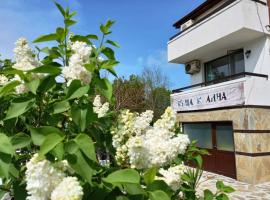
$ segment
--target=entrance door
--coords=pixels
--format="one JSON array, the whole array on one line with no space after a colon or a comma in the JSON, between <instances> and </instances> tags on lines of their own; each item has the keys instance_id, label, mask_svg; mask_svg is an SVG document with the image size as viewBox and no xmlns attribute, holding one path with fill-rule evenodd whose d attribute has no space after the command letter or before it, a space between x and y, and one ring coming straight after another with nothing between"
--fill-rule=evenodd
<instances>
[{"instance_id":1,"label":"entrance door","mask_svg":"<svg viewBox=\"0 0 270 200\"><path fill-rule=\"evenodd\" d=\"M203 168L207 171L213 172L234 178L236 178L235 159L234 144L232 127L232 123L214 122L216 123L184 123L184 132L189 135L190 141L197 140L198 147L203 148L208 150L210 154L203 157Z\"/></svg>"}]
</instances>

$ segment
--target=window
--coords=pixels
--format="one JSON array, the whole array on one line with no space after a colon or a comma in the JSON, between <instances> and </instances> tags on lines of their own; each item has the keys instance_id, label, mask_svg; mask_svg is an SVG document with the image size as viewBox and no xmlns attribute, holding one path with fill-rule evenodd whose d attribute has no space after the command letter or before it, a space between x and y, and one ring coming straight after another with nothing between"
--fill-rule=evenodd
<instances>
[{"instance_id":1,"label":"window","mask_svg":"<svg viewBox=\"0 0 270 200\"><path fill-rule=\"evenodd\" d=\"M203 148L212 149L212 128L210 123L194 123L190 124L184 124L184 133L188 135L191 142L192 141L196 140L197 141L197 145L198 147Z\"/></svg>"},{"instance_id":2,"label":"window","mask_svg":"<svg viewBox=\"0 0 270 200\"><path fill-rule=\"evenodd\" d=\"M243 50L238 50L227 55L209 62L205 63L205 78L206 82L212 81L214 82L218 82L227 81L223 78L228 78L233 75L235 75L241 73L245 71L244 59L244 55Z\"/></svg>"}]
</instances>

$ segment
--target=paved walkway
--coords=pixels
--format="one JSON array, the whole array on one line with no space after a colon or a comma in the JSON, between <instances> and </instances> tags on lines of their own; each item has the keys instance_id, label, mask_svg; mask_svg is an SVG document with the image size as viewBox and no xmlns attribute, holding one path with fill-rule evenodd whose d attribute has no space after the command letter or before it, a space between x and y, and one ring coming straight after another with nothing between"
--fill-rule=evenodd
<instances>
[{"instance_id":1,"label":"paved walkway","mask_svg":"<svg viewBox=\"0 0 270 200\"><path fill-rule=\"evenodd\" d=\"M209 189L213 192L216 192L216 181L221 180L219 181L223 181L225 185L228 185L232 187L236 190L234 193L230 194L230 199L233 200L270 200L270 182L265 183L256 185L253 185L237 181L233 179L219 175L208 172L204 172L199 185L199 195L205 189Z\"/></svg>"}]
</instances>

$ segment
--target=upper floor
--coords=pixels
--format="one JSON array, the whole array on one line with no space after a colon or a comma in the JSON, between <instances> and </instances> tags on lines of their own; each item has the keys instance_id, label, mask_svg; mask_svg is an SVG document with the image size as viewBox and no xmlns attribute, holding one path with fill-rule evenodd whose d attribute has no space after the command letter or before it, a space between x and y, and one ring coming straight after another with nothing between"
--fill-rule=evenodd
<instances>
[{"instance_id":1,"label":"upper floor","mask_svg":"<svg viewBox=\"0 0 270 200\"><path fill-rule=\"evenodd\" d=\"M269 8L266 3L266 0L206 0L203 4L187 15L174 24L174 27L178 29L182 28L179 33L172 37L168 43L168 61L172 63L186 63L192 60L210 60L219 56L216 50L233 50L235 46L238 46L263 36L269 33Z\"/></svg>"},{"instance_id":2,"label":"upper floor","mask_svg":"<svg viewBox=\"0 0 270 200\"><path fill-rule=\"evenodd\" d=\"M190 61L195 60L194 64L196 69L191 72L191 85L173 91L172 98L172 105L178 111L204 109L228 106L243 105L261 105L270 106L270 93L265 93L266 90L270 91L270 82L267 77L270 76L270 53L269 16L268 7L266 1L250 0L227 0L225 1L207 0L204 4L174 24L177 29L191 19L193 24L183 27L182 31L168 42L168 56L169 62L183 64L189 63ZM190 66L186 65L186 69L189 74Z\"/></svg>"}]
</instances>

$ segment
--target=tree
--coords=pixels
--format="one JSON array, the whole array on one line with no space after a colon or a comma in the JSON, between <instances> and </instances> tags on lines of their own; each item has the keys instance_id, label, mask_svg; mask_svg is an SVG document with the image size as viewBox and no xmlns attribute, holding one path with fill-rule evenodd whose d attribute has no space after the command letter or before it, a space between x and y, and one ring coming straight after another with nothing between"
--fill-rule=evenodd
<instances>
[{"instance_id":1,"label":"tree","mask_svg":"<svg viewBox=\"0 0 270 200\"><path fill-rule=\"evenodd\" d=\"M169 80L167 76L162 72L160 68L156 66L157 67L146 67L144 68L142 73L141 78L144 84L145 89L146 105L145 109L149 109L154 111L154 120L158 119L160 116L169 105L170 107L170 90L168 89L169 85Z\"/></svg>"},{"instance_id":2,"label":"tree","mask_svg":"<svg viewBox=\"0 0 270 200\"><path fill-rule=\"evenodd\" d=\"M115 96L116 101L115 106L115 110L127 109L138 112L143 111L145 107L145 89L144 84L139 77L135 75L130 75L129 79L121 78L115 79L113 85L113 92Z\"/></svg>"}]
</instances>

